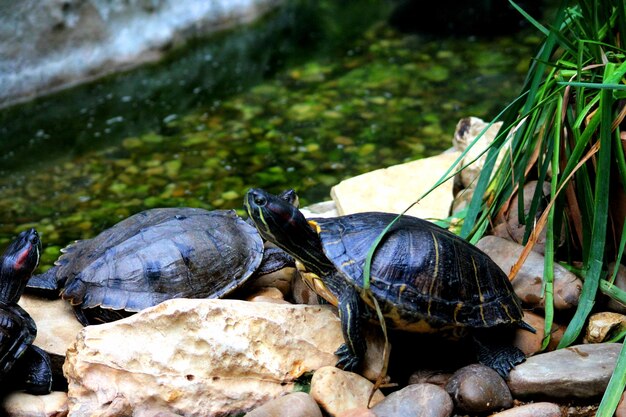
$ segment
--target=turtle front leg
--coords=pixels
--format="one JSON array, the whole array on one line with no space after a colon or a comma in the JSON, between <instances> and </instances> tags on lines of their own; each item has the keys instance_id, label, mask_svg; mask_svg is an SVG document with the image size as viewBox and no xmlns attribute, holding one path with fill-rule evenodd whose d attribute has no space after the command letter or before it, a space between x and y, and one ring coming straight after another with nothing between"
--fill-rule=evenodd
<instances>
[{"instance_id":1,"label":"turtle front leg","mask_svg":"<svg viewBox=\"0 0 626 417\"><path fill-rule=\"evenodd\" d=\"M480 332L476 332L473 336L474 343L476 348L477 358L479 362L497 371L503 378L507 378L510 370L520 363L524 362L526 358L523 352L511 344L507 344L493 339L492 335L486 336Z\"/></svg>"},{"instance_id":2,"label":"turtle front leg","mask_svg":"<svg viewBox=\"0 0 626 417\"><path fill-rule=\"evenodd\" d=\"M361 325L362 302L357 292L352 288L344 288L338 302L338 310L345 342L334 354L340 356L336 366L347 371L355 371L360 366L366 350L366 346Z\"/></svg>"}]
</instances>

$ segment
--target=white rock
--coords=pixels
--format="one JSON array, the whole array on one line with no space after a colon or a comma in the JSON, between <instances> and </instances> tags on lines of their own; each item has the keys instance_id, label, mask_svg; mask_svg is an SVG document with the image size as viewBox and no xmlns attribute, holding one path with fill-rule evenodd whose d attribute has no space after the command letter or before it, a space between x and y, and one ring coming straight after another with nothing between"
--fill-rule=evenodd
<instances>
[{"instance_id":1,"label":"white rock","mask_svg":"<svg viewBox=\"0 0 626 417\"><path fill-rule=\"evenodd\" d=\"M20 392L14 392L2 399L0 414L9 417L61 417L67 415L68 410L67 401L67 394L64 392L53 392L47 395L40 396L27 394Z\"/></svg>"},{"instance_id":2,"label":"white rock","mask_svg":"<svg viewBox=\"0 0 626 417\"><path fill-rule=\"evenodd\" d=\"M24 294L21 298L18 304L28 312L35 322L37 326L37 335L34 344L54 355L65 356L66 351L70 344L75 340L76 336L83 327L77 320L73 312L71 305L66 301L60 299L54 300L48 300L33 296L29 294Z\"/></svg>"},{"instance_id":3,"label":"white rock","mask_svg":"<svg viewBox=\"0 0 626 417\"><path fill-rule=\"evenodd\" d=\"M250 410L273 398L293 390L295 379L304 373L335 363L337 358L333 353L343 341L339 320L328 307L245 302L237 300L178 300L171 300L120 321L84 328L69 351L64 369L69 382L70 416L88 416L101 413L111 416L124 415L130 410L165 407L174 413L190 416L213 416Z\"/></svg>"},{"instance_id":4,"label":"white rock","mask_svg":"<svg viewBox=\"0 0 626 417\"><path fill-rule=\"evenodd\" d=\"M342 215L361 212L376 211L399 213L404 210L431 187L453 164L459 156L459 152L451 152L369 172L343 181L331 189L331 195L337 206L338 213ZM452 192L453 182L451 178L436 189L409 210L407 214L423 218L431 218L440 219L448 217L453 196Z\"/></svg>"}]
</instances>

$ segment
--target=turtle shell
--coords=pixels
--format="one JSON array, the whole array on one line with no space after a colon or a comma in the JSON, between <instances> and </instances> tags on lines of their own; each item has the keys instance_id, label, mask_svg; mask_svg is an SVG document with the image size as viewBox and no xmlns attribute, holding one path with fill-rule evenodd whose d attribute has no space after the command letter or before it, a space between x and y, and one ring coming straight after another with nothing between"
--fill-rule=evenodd
<instances>
[{"instance_id":1,"label":"turtle shell","mask_svg":"<svg viewBox=\"0 0 626 417\"><path fill-rule=\"evenodd\" d=\"M456 235L425 220L405 215L396 222L377 249L372 262L370 287L373 295L381 305L384 314L400 328L407 328L419 322L428 322L428 329L415 331L437 331L429 326L484 328L522 321L521 306L506 275L486 254ZM368 251L373 242L394 218L396 214L371 212L355 214L333 218L314 220L325 254L334 265L342 278L359 289L363 289L363 269Z\"/></svg>"},{"instance_id":2,"label":"turtle shell","mask_svg":"<svg viewBox=\"0 0 626 417\"><path fill-rule=\"evenodd\" d=\"M221 297L241 285L257 268L261 262L263 254L263 242L255 228L249 225L232 210L220 210L210 211L194 208L161 208L143 211L118 223L92 239L77 242L69 247L57 262L56 278L63 287L62 296L83 309L99 307L103 310L124 310L128 312L135 312L173 298L200 298Z\"/></svg>"}]
</instances>

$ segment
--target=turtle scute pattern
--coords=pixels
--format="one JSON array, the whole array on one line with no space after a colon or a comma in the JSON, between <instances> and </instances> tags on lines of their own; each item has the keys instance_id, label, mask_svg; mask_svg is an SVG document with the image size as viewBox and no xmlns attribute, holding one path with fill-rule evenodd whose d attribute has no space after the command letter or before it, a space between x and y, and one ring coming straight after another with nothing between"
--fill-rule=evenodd
<instances>
[{"instance_id":1,"label":"turtle scute pattern","mask_svg":"<svg viewBox=\"0 0 626 417\"><path fill-rule=\"evenodd\" d=\"M372 264L371 290L386 312L395 308L407 323L425 319L433 325L484 328L513 323L522 320L522 309L505 274L480 251L450 232L424 220L403 215L378 247ZM342 275L362 289L363 269L368 251L373 241L397 215L386 213L362 213L331 219L316 219L325 253Z\"/></svg>"}]
</instances>

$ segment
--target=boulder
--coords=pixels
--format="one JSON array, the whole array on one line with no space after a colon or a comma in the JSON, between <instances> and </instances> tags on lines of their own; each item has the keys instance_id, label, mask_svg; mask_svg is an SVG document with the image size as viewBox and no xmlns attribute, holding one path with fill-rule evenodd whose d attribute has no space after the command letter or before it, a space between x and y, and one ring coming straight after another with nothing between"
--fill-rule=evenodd
<instances>
[{"instance_id":1,"label":"boulder","mask_svg":"<svg viewBox=\"0 0 626 417\"><path fill-rule=\"evenodd\" d=\"M114 417L145 409L166 408L169 412L189 416L214 416L247 411L294 390L297 377L325 366L334 365L337 360L334 352L343 341L339 320L329 307L246 302L237 300L206 300L174 299L145 310L123 320L84 328L70 348L64 368L69 384L70 416L84 416L102 413Z\"/></svg>"},{"instance_id":2,"label":"boulder","mask_svg":"<svg viewBox=\"0 0 626 417\"><path fill-rule=\"evenodd\" d=\"M337 210L340 215L371 211L377 211L399 213L404 210L431 187L453 164L459 155L456 151L418 160L373 171L344 180L331 189L331 195L337 206ZM452 201L452 191L453 181L449 180L436 189L409 210L407 214L423 218L443 219L448 217Z\"/></svg>"}]
</instances>

